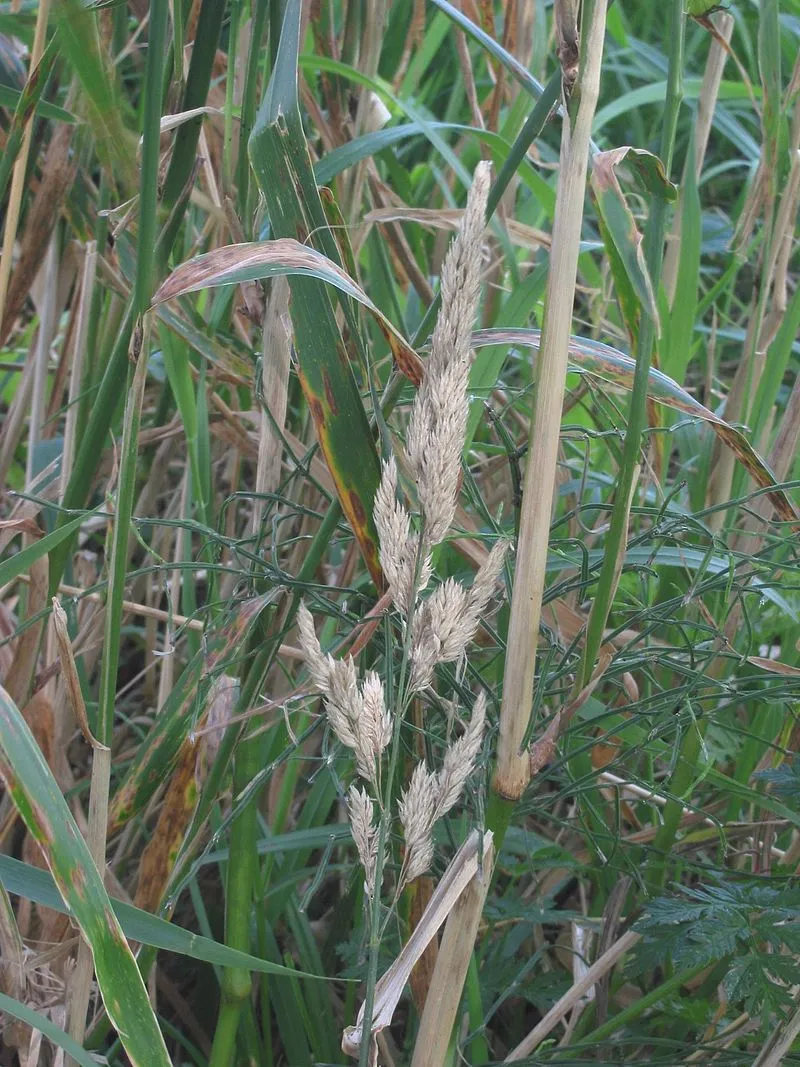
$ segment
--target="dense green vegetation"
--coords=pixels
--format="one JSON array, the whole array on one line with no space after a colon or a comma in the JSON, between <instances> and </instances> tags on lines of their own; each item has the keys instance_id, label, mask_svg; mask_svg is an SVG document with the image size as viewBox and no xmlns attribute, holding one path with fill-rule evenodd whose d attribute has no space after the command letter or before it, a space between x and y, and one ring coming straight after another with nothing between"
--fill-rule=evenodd
<instances>
[{"instance_id":1,"label":"dense green vegetation","mask_svg":"<svg viewBox=\"0 0 800 1067\"><path fill-rule=\"evenodd\" d=\"M0 1064L95 1063L249 1065L366 1064L615 1063L754 1065L800 1064L800 764L796 764L800 686L800 284L800 0L738 0L723 11L698 0L495 0L110 0L24 0L0 4L0 482Z\"/></svg>"}]
</instances>

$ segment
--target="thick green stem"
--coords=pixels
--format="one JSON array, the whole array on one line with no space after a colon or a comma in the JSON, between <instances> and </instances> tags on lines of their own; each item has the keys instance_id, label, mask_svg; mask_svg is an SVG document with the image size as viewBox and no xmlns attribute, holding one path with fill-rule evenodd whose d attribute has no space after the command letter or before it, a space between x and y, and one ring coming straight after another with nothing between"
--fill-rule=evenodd
<instances>
[{"instance_id":1,"label":"thick green stem","mask_svg":"<svg viewBox=\"0 0 800 1067\"><path fill-rule=\"evenodd\" d=\"M581 1041L581 1045L596 1045L608 1038L618 1030L638 1018L657 1003L669 996L682 985L700 973L706 965L704 964L693 968L685 970L665 981L659 983L657 987L634 1002L628 1007L589 1034Z\"/></svg>"},{"instance_id":2,"label":"thick green stem","mask_svg":"<svg viewBox=\"0 0 800 1067\"><path fill-rule=\"evenodd\" d=\"M230 859L227 879L225 944L246 953L250 950L251 913L259 859L256 847L258 832L258 793L254 793L232 824L230 834ZM226 1067L234 1062L236 1038L242 1011L252 989L251 973L243 968L225 968L222 977L222 998L210 1062L217 1067ZM238 746L234 763L233 786L233 802L262 768L264 748L269 735L262 733L245 739Z\"/></svg>"},{"instance_id":3,"label":"thick green stem","mask_svg":"<svg viewBox=\"0 0 800 1067\"><path fill-rule=\"evenodd\" d=\"M615 491L615 502L606 543L606 549L589 620L582 669L575 683L578 689L588 684L593 672L618 580L620 555L625 551L631 499L640 462L640 452L646 417L648 380L656 330L655 324L651 318L643 316L636 348L636 365L622 460ZM667 90L660 152L666 173L670 173L679 113L683 97L682 75L685 20L683 0L669 0L667 38L670 44ZM645 259L654 290L659 290L667 216L667 203L661 198L654 200L644 240Z\"/></svg>"},{"instance_id":4,"label":"thick green stem","mask_svg":"<svg viewBox=\"0 0 800 1067\"><path fill-rule=\"evenodd\" d=\"M599 93L606 11L606 0L586 0L582 6L580 34L577 25L564 31L580 39L579 73L570 98L570 113L562 125L559 174L540 351L536 368L536 390L522 503L504 668L503 689L496 760L492 783L493 790L509 800L519 800L531 779L530 760L524 747L533 708L537 648L542 609L569 350L592 124Z\"/></svg>"}]
</instances>

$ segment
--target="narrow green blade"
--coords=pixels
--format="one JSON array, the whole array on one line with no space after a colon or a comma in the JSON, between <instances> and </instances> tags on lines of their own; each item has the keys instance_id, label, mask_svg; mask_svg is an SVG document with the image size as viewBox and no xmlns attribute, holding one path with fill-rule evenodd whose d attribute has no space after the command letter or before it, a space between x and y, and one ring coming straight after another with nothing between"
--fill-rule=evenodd
<instances>
[{"instance_id":1,"label":"narrow green blade","mask_svg":"<svg viewBox=\"0 0 800 1067\"><path fill-rule=\"evenodd\" d=\"M75 919L92 951L97 979L107 1012L132 1063L138 1067L169 1067L170 1060L139 970L86 844L39 748L21 713L4 689L0 688L0 772L7 789L30 833L39 845L70 915Z\"/></svg>"},{"instance_id":2,"label":"narrow green blade","mask_svg":"<svg viewBox=\"0 0 800 1067\"><path fill-rule=\"evenodd\" d=\"M338 327L328 294L315 278L290 277L291 315L294 329L300 383L313 418L320 445L332 475L342 509L353 530L373 580L382 586L376 533L372 517L372 506L380 475L378 455L354 373L351 351ZM316 244L335 263L339 259L335 241L330 232L317 188L299 111L297 81L301 5L288 3L274 70L249 143L250 159L267 208L273 236L294 239L302 245ZM366 370L366 358L349 301L342 304L348 321L349 341L362 370Z\"/></svg>"}]
</instances>

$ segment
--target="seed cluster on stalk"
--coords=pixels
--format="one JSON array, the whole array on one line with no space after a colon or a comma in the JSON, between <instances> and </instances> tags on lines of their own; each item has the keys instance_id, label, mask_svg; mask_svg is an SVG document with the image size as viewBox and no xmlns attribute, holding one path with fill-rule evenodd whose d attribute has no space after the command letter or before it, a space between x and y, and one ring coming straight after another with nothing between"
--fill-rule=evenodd
<instances>
[{"instance_id":1,"label":"seed cluster on stalk","mask_svg":"<svg viewBox=\"0 0 800 1067\"><path fill-rule=\"evenodd\" d=\"M411 696L432 688L437 664L462 662L493 597L503 566L508 544L496 543L468 588L450 577L425 596L433 575L432 549L447 536L455 516L469 408L468 388L471 334L480 296L480 263L490 178L490 166L482 162L476 168L460 230L445 257L441 277L441 306L422 383L413 404L407 429L403 469L414 482L419 511L418 522L399 495L398 463L393 455L384 461L373 512L379 540L380 560L407 646L409 668L400 694L387 700L380 677L370 670L361 681L352 658L337 660L322 651L309 610L301 604L298 617L299 642L314 686L323 698L330 728L339 741L354 752L357 773L368 787L352 785L347 796L351 829L363 870L368 896L375 892L379 831L375 808L385 817L380 787L382 757L395 735L395 717L402 714ZM401 886L427 872L434 856L433 826L456 805L481 751L486 715L486 695L480 692L462 734L446 750L439 771L430 770L424 762L417 763L401 796L398 815L405 843Z\"/></svg>"}]
</instances>

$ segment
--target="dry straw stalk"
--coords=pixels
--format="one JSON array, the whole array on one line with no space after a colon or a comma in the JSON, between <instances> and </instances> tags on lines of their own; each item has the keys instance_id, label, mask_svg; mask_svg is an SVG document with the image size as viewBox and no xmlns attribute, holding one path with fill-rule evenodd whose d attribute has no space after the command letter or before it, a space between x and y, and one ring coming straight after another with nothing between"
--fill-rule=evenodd
<instances>
[{"instance_id":1,"label":"dry straw stalk","mask_svg":"<svg viewBox=\"0 0 800 1067\"><path fill-rule=\"evenodd\" d=\"M484 853L482 869L478 870L457 901L448 919L438 952L436 964L416 1040L411 1067L441 1067L445 1062L462 993L492 873L494 854L490 843Z\"/></svg>"},{"instance_id":2,"label":"dry straw stalk","mask_svg":"<svg viewBox=\"0 0 800 1067\"><path fill-rule=\"evenodd\" d=\"M532 708L537 640L540 622L567 363L592 122L598 98L607 0L595 0L594 5L585 5L583 61L572 95L578 102L576 115L564 115L559 176L541 347L538 360L537 387L521 513L519 543L512 600L504 678L497 763L494 785L497 794L512 801L521 797L530 779L529 759L522 747ZM556 8L570 7L556 1Z\"/></svg>"}]
</instances>

